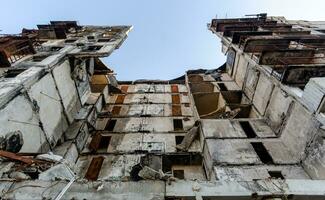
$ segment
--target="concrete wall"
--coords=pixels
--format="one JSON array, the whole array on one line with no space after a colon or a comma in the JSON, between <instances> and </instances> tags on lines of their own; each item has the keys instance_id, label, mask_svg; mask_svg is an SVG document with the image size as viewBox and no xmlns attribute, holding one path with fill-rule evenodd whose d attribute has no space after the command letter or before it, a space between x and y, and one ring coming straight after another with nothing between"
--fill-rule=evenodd
<instances>
[{"instance_id":1,"label":"concrete wall","mask_svg":"<svg viewBox=\"0 0 325 200\"><path fill-rule=\"evenodd\" d=\"M204 148L206 148L208 151L211 157L211 159L214 165L217 164L238 164L236 165L245 164L262 164L262 163L255 152L252 146L249 142L245 142L244 140L237 139L239 140L223 140L207 139ZM206 154L206 151L204 151L204 154Z\"/></svg>"},{"instance_id":2,"label":"concrete wall","mask_svg":"<svg viewBox=\"0 0 325 200\"><path fill-rule=\"evenodd\" d=\"M39 116L43 126L45 134L46 134L49 142L53 148L54 146L63 133L67 128L67 122L65 117L63 108L61 102L60 96L58 94L55 83L50 73L46 75L31 87L28 93L31 99L37 106L39 110Z\"/></svg>"},{"instance_id":3,"label":"concrete wall","mask_svg":"<svg viewBox=\"0 0 325 200\"><path fill-rule=\"evenodd\" d=\"M129 105L119 105L117 106L121 106L120 112L113 116L120 116L127 117L125 116L133 117L131 116L150 115L155 117L172 116L172 105L170 104L131 104ZM184 104L180 104L183 117L184 116L193 116L193 112L191 108L184 105ZM109 111L112 112L113 110L117 105L108 105L110 106L106 106L105 111Z\"/></svg>"},{"instance_id":4,"label":"concrete wall","mask_svg":"<svg viewBox=\"0 0 325 200\"><path fill-rule=\"evenodd\" d=\"M71 75L71 76L75 82L75 84L77 88L78 94L80 98L80 102L81 102L83 106L87 99L91 90L90 87L90 83L89 76L87 71L85 62L83 62L79 65L74 67L76 68L74 70Z\"/></svg>"},{"instance_id":5,"label":"concrete wall","mask_svg":"<svg viewBox=\"0 0 325 200\"><path fill-rule=\"evenodd\" d=\"M228 167L218 166L214 167L214 171L216 175L217 180L226 181L251 181L261 179L269 179L270 177L268 171L276 171L281 172L284 178L289 179L310 179L308 175L301 166L295 165L285 165L281 166L269 165L268 166L264 165L259 165L261 166L241 166L231 167L233 166Z\"/></svg>"},{"instance_id":6,"label":"concrete wall","mask_svg":"<svg viewBox=\"0 0 325 200\"><path fill-rule=\"evenodd\" d=\"M246 138L246 136L244 132L238 123L234 123L231 121L226 119L222 120L204 119L206 120L201 120L202 128L203 131L202 134L204 138Z\"/></svg>"},{"instance_id":7,"label":"concrete wall","mask_svg":"<svg viewBox=\"0 0 325 200\"><path fill-rule=\"evenodd\" d=\"M80 102L76 88L75 84L71 77L71 72L69 62L66 60L58 66L53 69L53 74L59 93L59 94L62 99L65 111L68 118L69 123L72 123L74 116L80 108L81 107Z\"/></svg>"},{"instance_id":8,"label":"concrete wall","mask_svg":"<svg viewBox=\"0 0 325 200\"><path fill-rule=\"evenodd\" d=\"M249 65L247 69L247 73L245 81L243 90L249 99L252 100L255 93L255 91L258 81L260 72L250 65Z\"/></svg>"},{"instance_id":9,"label":"concrete wall","mask_svg":"<svg viewBox=\"0 0 325 200\"><path fill-rule=\"evenodd\" d=\"M238 54L237 53L237 57L239 57L238 65L234 80L235 80L238 85L242 90L243 86L245 79L247 69L248 65L248 62L245 57Z\"/></svg>"},{"instance_id":10,"label":"concrete wall","mask_svg":"<svg viewBox=\"0 0 325 200\"><path fill-rule=\"evenodd\" d=\"M114 155L106 156L108 155L103 155L104 159L103 163L100 169L98 180L103 180L101 181L108 180L113 180L118 181L125 180L129 179L131 170L133 166L139 163L140 163L140 158L144 155L140 154L130 155L126 154L124 155ZM97 156L80 156L76 164L76 173L78 178L83 179L84 179L86 173L89 166L90 166L92 159Z\"/></svg>"},{"instance_id":11,"label":"concrete wall","mask_svg":"<svg viewBox=\"0 0 325 200\"><path fill-rule=\"evenodd\" d=\"M117 121L115 127L113 131L116 132L137 132L141 131L160 132L167 132L174 131L173 122L173 118L161 117L155 117L137 118L134 117L130 118L116 118ZM183 120L183 124L184 130L188 130L192 127L194 123L194 119L190 117L188 120ZM105 126L100 130L104 130ZM177 117L181 120L182 118Z\"/></svg>"},{"instance_id":12,"label":"concrete wall","mask_svg":"<svg viewBox=\"0 0 325 200\"><path fill-rule=\"evenodd\" d=\"M318 135L316 139L307 149L306 158L303 162L303 166L307 173L314 179L325 179L325 143L324 138L325 134L324 130L320 129L318 131Z\"/></svg>"},{"instance_id":13,"label":"concrete wall","mask_svg":"<svg viewBox=\"0 0 325 200\"><path fill-rule=\"evenodd\" d=\"M264 116L268 119L267 122L273 130L278 134L284 121L285 120L289 110L291 104L293 100L292 97L291 97L282 90L279 87L275 86L271 96L269 105Z\"/></svg>"},{"instance_id":14,"label":"concrete wall","mask_svg":"<svg viewBox=\"0 0 325 200\"><path fill-rule=\"evenodd\" d=\"M165 84L135 84L133 85L128 85L127 93L147 93L151 92L152 93L171 93L171 85ZM177 84L172 84L177 86L179 92L188 92L188 90L186 86L185 85ZM121 88L126 85L119 85L119 88Z\"/></svg>"},{"instance_id":15,"label":"concrete wall","mask_svg":"<svg viewBox=\"0 0 325 200\"><path fill-rule=\"evenodd\" d=\"M287 146L291 151L301 158L305 155L305 149L307 145L311 142L315 135L319 125L316 120L312 118L311 113L308 112L301 104L296 102L293 106L289 117L283 130L281 134L281 139Z\"/></svg>"},{"instance_id":16,"label":"concrete wall","mask_svg":"<svg viewBox=\"0 0 325 200\"><path fill-rule=\"evenodd\" d=\"M49 149L44 133L40 126L40 122L38 114L35 111L35 109L32 104L27 98L26 96L22 94L16 97L7 104L4 108L0 110L0 133L2 137L6 136L9 132L18 131L22 132L23 138L23 145L20 152L28 153L45 152Z\"/></svg>"},{"instance_id":17,"label":"concrete wall","mask_svg":"<svg viewBox=\"0 0 325 200\"><path fill-rule=\"evenodd\" d=\"M99 182L74 182L69 189L64 195L61 199L74 199L79 200L90 199L94 200L111 199L117 200L118 199L149 200L164 200L165 192L165 183L162 181L151 181L129 182L123 182L119 181L111 182ZM28 181L18 182L12 185L13 192L8 192L10 184L7 185L8 189L3 189L4 196L3 197L7 199L15 199L19 200L34 199L41 199L41 193L44 198L49 199L57 196L68 183L64 181L47 182L38 180L36 181Z\"/></svg>"},{"instance_id":18,"label":"concrete wall","mask_svg":"<svg viewBox=\"0 0 325 200\"><path fill-rule=\"evenodd\" d=\"M123 104L131 104L138 103L136 104L143 103L162 104L171 104L172 102L172 98L171 94L156 93L152 94L144 94L146 93L140 94L138 93L132 94L133 93L125 95L125 98ZM181 94L180 95L180 102L183 103L189 103L189 99L187 95ZM109 97L108 102L108 103L113 104L114 104L118 96L119 95L113 95Z\"/></svg>"},{"instance_id":19,"label":"concrete wall","mask_svg":"<svg viewBox=\"0 0 325 200\"><path fill-rule=\"evenodd\" d=\"M274 85L273 84L266 75L262 74L261 74L258 82L256 87L255 94L253 99L253 103L256 108L261 115L264 115L265 111L270 99L273 89Z\"/></svg>"}]
</instances>

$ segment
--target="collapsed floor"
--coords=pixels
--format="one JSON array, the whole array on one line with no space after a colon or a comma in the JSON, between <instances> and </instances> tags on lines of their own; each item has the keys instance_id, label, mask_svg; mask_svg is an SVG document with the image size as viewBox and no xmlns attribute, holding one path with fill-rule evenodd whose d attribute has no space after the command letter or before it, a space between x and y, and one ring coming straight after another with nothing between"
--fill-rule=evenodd
<instances>
[{"instance_id":1,"label":"collapsed floor","mask_svg":"<svg viewBox=\"0 0 325 200\"><path fill-rule=\"evenodd\" d=\"M2 77L0 81L0 124L0 149L0 187L1 197L7 199L175 199L325 199L324 116L324 101L325 87L322 73L324 61L321 48L325 43L325 22L288 21L280 17L267 17L264 13L255 17L236 19L213 19L208 29L221 38L223 52L227 54L227 63L215 70L188 70L184 76L168 81L116 81L113 71L101 62L100 57L108 56L123 43L132 27L126 26L107 27L99 26L80 26L74 21L54 21L47 25L39 25L37 30L23 30L21 36L7 36L0 39L0 62Z\"/></svg>"}]
</instances>

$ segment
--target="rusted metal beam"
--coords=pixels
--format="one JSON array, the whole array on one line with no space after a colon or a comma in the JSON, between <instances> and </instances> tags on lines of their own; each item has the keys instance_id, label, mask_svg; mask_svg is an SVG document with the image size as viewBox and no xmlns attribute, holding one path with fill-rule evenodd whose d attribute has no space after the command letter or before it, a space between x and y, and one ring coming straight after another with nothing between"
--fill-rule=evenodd
<instances>
[{"instance_id":1,"label":"rusted metal beam","mask_svg":"<svg viewBox=\"0 0 325 200\"><path fill-rule=\"evenodd\" d=\"M245 40L246 38L250 36L267 35L271 35L274 33L271 31L237 31L239 32L235 31L237 32L233 32L232 37L232 43L234 44L238 44L241 40Z\"/></svg>"},{"instance_id":2,"label":"rusted metal beam","mask_svg":"<svg viewBox=\"0 0 325 200\"><path fill-rule=\"evenodd\" d=\"M216 24L215 29L218 32L224 32L226 26L235 26L233 25L240 26L265 26L269 25L269 27L271 27L277 24L277 21L260 21L256 20L258 21L242 21L232 22L226 21L220 22Z\"/></svg>"},{"instance_id":3,"label":"rusted metal beam","mask_svg":"<svg viewBox=\"0 0 325 200\"><path fill-rule=\"evenodd\" d=\"M218 23L224 23L228 22L228 23L245 22L249 22L264 21L267 19L265 18L229 18L225 19L212 19L211 24L211 26L217 26Z\"/></svg>"},{"instance_id":4,"label":"rusted metal beam","mask_svg":"<svg viewBox=\"0 0 325 200\"><path fill-rule=\"evenodd\" d=\"M321 64L325 63L324 56L324 52L318 51L311 49L286 49L288 50L270 51L263 51L259 59L259 64L264 65L287 65L308 64Z\"/></svg>"},{"instance_id":5,"label":"rusted metal beam","mask_svg":"<svg viewBox=\"0 0 325 200\"><path fill-rule=\"evenodd\" d=\"M100 172L104 159L103 155L98 157L94 157L91 162L89 167L88 168L88 169L85 176L86 179L92 181L96 181L98 178L98 176Z\"/></svg>"},{"instance_id":6,"label":"rusted metal beam","mask_svg":"<svg viewBox=\"0 0 325 200\"><path fill-rule=\"evenodd\" d=\"M261 28L265 30L274 31L290 31L292 29L292 25L288 24L263 24L259 26L261 27Z\"/></svg>"},{"instance_id":7,"label":"rusted metal beam","mask_svg":"<svg viewBox=\"0 0 325 200\"><path fill-rule=\"evenodd\" d=\"M290 36L297 35L308 35L312 32L308 30L290 29L292 30L287 31L289 30L272 30L272 32L276 35L292 35Z\"/></svg>"},{"instance_id":8,"label":"rusted metal beam","mask_svg":"<svg viewBox=\"0 0 325 200\"><path fill-rule=\"evenodd\" d=\"M8 159L22 162L27 164L31 164L35 162L34 161L32 158L28 158L23 156L20 156L14 153L6 151L0 150L0 156Z\"/></svg>"},{"instance_id":9,"label":"rusted metal beam","mask_svg":"<svg viewBox=\"0 0 325 200\"><path fill-rule=\"evenodd\" d=\"M246 38L245 39L245 40L240 41L240 46L243 50L245 52L261 52L266 50L270 51L275 50L288 49L291 41L290 39L284 39L283 37L279 36L251 36Z\"/></svg>"},{"instance_id":10,"label":"rusted metal beam","mask_svg":"<svg viewBox=\"0 0 325 200\"><path fill-rule=\"evenodd\" d=\"M27 37L9 35L4 37L0 37L0 67L10 67L11 64L19 60L27 55L35 54L36 52L33 47L32 42L28 37Z\"/></svg>"},{"instance_id":11,"label":"rusted metal beam","mask_svg":"<svg viewBox=\"0 0 325 200\"><path fill-rule=\"evenodd\" d=\"M313 65L315 66L290 66L286 67L282 75L281 82L285 84L292 85L297 85L302 86L308 83L309 79L315 77L324 77L325 75L325 65L317 66Z\"/></svg>"},{"instance_id":12,"label":"rusted metal beam","mask_svg":"<svg viewBox=\"0 0 325 200\"><path fill-rule=\"evenodd\" d=\"M233 32L239 32L243 31L252 32L285 32L283 31L290 32L292 29L292 25L286 24L261 24L257 25L253 24L243 24L245 25L239 24L236 24L232 25L228 25L224 26L223 35L229 37L233 36ZM262 29L263 30L258 31L261 27Z\"/></svg>"},{"instance_id":13,"label":"rusted metal beam","mask_svg":"<svg viewBox=\"0 0 325 200\"><path fill-rule=\"evenodd\" d=\"M251 36L245 39L243 43L240 44L244 51L245 52L251 52L274 51L281 50L289 48L289 45L293 42L294 42L298 45L302 45L309 48L324 48L325 46L325 36L321 35L305 35L285 36L281 36L277 35L279 36Z\"/></svg>"},{"instance_id":14,"label":"rusted metal beam","mask_svg":"<svg viewBox=\"0 0 325 200\"><path fill-rule=\"evenodd\" d=\"M227 23L232 23L234 24L240 22L258 22L256 21L265 22L266 20L266 15L255 17L238 18L234 18L220 19L212 19L211 23L211 27L215 27L214 28L218 26L218 24Z\"/></svg>"},{"instance_id":15,"label":"rusted metal beam","mask_svg":"<svg viewBox=\"0 0 325 200\"><path fill-rule=\"evenodd\" d=\"M257 32L258 28L258 26L247 26L239 25L235 26L237 25L233 25L231 26L225 26L224 29L223 36L229 37L233 36L233 33L236 32Z\"/></svg>"}]
</instances>

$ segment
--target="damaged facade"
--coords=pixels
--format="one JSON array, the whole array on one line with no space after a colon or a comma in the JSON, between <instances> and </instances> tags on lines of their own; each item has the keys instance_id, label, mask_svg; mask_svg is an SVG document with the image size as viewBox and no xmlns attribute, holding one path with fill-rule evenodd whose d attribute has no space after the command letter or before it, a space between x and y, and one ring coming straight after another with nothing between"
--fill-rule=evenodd
<instances>
[{"instance_id":1,"label":"damaged facade","mask_svg":"<svg viewBox=\"0 0 325 200\"><path fill-rule=\"evenodd\" d=\"M108 56L123 43L132 27L128 26L80 26L74 21L53 21L34 30L23 29L21 35L5 35L0 38L0 69L2 76L0 80L0 179L0 190L2 199L166 199L170 200L209 199L325 199L325 154L323 125L325 121L325 87L324 72L325 22L289 21L282 17L268 17L264 13L252 17L233 19L213 19L208 27L211 32L221 38L222 50L227 56L226 63L217 70L188 70L184 76L168 81L153 80L119 81L115 79L114 72L99 59Z\"/></svg>"}]
</instances>

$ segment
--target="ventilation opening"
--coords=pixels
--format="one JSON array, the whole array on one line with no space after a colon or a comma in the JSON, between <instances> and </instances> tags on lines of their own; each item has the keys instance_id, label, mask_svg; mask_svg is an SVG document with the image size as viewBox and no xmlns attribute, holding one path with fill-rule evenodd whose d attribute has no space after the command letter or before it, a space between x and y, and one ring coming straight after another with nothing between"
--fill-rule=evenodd
<instances>
[{"instance_id":1,"label":"ventilation opening","mask_svg":"<svg viewBox=\"0 0 325 200\"><path fill-rule=\"evenodd\" d=\"M273 160L271 156L268 152L264 146L262 142L251 142L251 146L252 145L254 149L261 161L265 164L273 164Z\"/></svg>"},{"instance_id":2,"label":"ventilation opening","mask_svg":"<svg viewBox=\"0 0 325 200\"><path fill-rule=\"evenodd\" d=\"M55 52L59 51L64 47L54 46L52 47L51 47L50 51Z\"/></svg>"},{"instance_id":3,"label":"ventilation opening","mask_svg":"<svg viewBox=\"0 0 325 200\"><path fill-rule=\"evenodd\" d=\"M98 42L110 42L111 39L98 39Z\"/></svg>"},{"instance_id":4,"label":"ventilation opening","mask_svg":"<svg viewBox=\"0 0 325 200\"><path fill-rule=\"evenodd\" d=\"M98 46L92 45L94 46L89 46L87 49L87 51L97 51L101 49L102 47L103 46Z\"/></svg>"},{"instance_id":5,"label":"ventilation opening","mask_svg":"<svg viewBox=\"0 0 325 200\"><path fill-rule=\"evenodd\" d=\"M175 136L176 145L177 145L181 144L184 138L184 136Z\"/></svg>"},{"instance_id":6,"label":"ventilation opening","mask_svg":"<svg viewBox=\"0 0 325 200\"><path fill-rule=\"evenodd\" d=\"M173 176L179 179L184 179L184 170L173 170Z\"/></svg>"},{"instance_id":7,"label":"ventilation opening","mask_svg":"<svg viewBox=\"0 0 325 200\"><path fill-rule=\"evenodd\" d=\"M38 179L39 177L39 171L37 169L33 168L26 168L28 169L24 169L23 172L24 173L29 176L30 176L32 180Z\"/></svg>"},{"instance_id":8,"label":"ventilation opening","mask_svg":"<svg viewBox=\"0 0 325 200\"><path fill-rule=\"evenodd\" d=\"M86 59L85 63L86 67L86 68L88 71L89 73L90 71L90 59Z\"/></svg>"},{"instance_id":9,"label":"ventilation opening","mask_svg":"<svg viewBox=\"0 0 325 200\"><path fill-rule=\"evenodd\" d=\"M131 170L130 175L131 180L134 181L139 181L143 179L144 178L142 178L138 175L141 170L142 170L142 166L139 164L135 165L134 165Z\"/></svg>"},{"instance_id":10,"label":"ventilation opening","mask_svg":"<svg viewBox=\"0 0 325 200\"><path fill-rule=\"evenodd\" d=\"M240 125L244 131L248 139L249 138L254 138L256 137L256 133L255 132L248 121L240 121L240 123L239 121Z\"/></svg>"},{"instance_id":11,"label":"ventilation opening","mask_svg":"<svg viewBox=\"0 0 325 200\"><path fill-rule=\"evenodd\" d=\"M141 114L140 117L152 117L152 115L150 114Z\"/></svg>"},{"instance_id":12,"label":"ventilation opening","mask_svg":"<svg viewBox=\"0 0 325 200\"><path fill-rule=\"evenodd\" d=\"M109 144L110 144L111 136L104 136L102 135L98 148L98 150L102 150L107 151Z\"/></svg>"},{"instance_id":13,"label":"ventilation opening","mask_svg":"<svg viewBox=\"0 0 325 200\"><path fill-rule=\"evenodd\" d=\"M325 115L325 98L323 98L320 106L318 114L319 113L322 113L320 114Z\"/></svg>"},{"instance_id":14,"label":"ventilation opening","mask_svg":"<svg viewBox=\"0 0 325 200\"><path fill-rule=\"evenodd\" d=\"M217 83L217 84L219 87L220 91L228 91L228 90L224 83Z\"/></svg>"},{"instance_id":15,"label":"ventilation opening","mask_svg":"<svg viewBox=\"0 0 325 200\"><path fill-rule=\"evenodd\" d=\"M174 132L175 131L179 131L183 130L183 124L182 119L173 119Z\"/></svg>"},{"instance_id":16,"label":"ventilation opening","mask_svg":"<svg viewBox=\"0 0 325 200\"><path fill-rule=\"evenodd\" d=\"M73 43L78 40L76 39L68 39L64 41L66 42L64 43Z\"/></svg>"},{"instance_id":17,"label":"ventilation opening","mask_svg":"<svg viewBox=\"0 0 325 200\"><path fill-rule=\"evenodd\" d=\"M173 169L173 166L192 166L194 165L199 166L197 165L202 166L202 155L199 153L184 154L180 153L175 153L177 154L166 154L162 156L162 168L163 172L171 172L177 169ZM180 169L183 169L181 168L177 168Z\"/></svg>"},{"instance_id":18,"label":"ventilation opening","mask_svg":"<svg viewBox=\"0 0 325 200\"><path fill-rule=\"evenodd\" d=\"M282 171L268 171L268 172L270 176L270 177L278 179L284 179L284 177L281 172Z\"/></svg>"},{"instance_id":19,"label":"ventilation opening","mask_svg":"<svg viewBox=\"0 0 325 200\"><path fill-rule=\"evenodd\" d=\"M12 69L14 68L10 69L4 73L4 78L13 78L20 74L21 73L27 69Z\"/></svg>"},{"instance_id":20,"label":"ventilation opening","mask_svg":"<svg viewBox=\"0 0 325 200\"><path fill-rule=\"evenodd\" d=\"M206 179L210 178L208 176L207 169L205 163L206 162L203 162L202 167L203 167L203 171ZM217 180L218 180L218 179L217 178Z\"/></svg>"},{"instance_id":21,"label":"ventilation opening","mask_svg":"<svg viewBox=\"0 0 325 200\"><path fill-rule=\"evenodd\" d=\"M106 125L105 130L109 131L113 131L116 123L116 120L109 120L109 121Z\"/></svg>"},{"instance_id":22,"label":"ventilation opening","mask_svg":"<svg viewBox=\"0 0 325 200\"><path fill-rule=\"evenodd\" d=\"M40 62L46 58L48 56L46 55L35 55L34 57L33 55L32 61L35 62Z\"/></svg>"}]
</instances>

